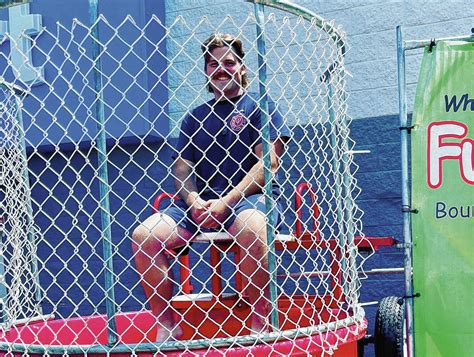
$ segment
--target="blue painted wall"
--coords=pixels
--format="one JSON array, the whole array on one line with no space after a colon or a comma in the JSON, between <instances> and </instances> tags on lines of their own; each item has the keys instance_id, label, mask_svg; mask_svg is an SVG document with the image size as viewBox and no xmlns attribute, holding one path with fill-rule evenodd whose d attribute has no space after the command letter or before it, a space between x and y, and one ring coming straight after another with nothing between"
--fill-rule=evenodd
<instances>
[{"instance_id":1,"label":"blue painted wall","mask_svg":"<svg viewBox=\"0 0 474 357\"><path fill-rule=\"evenodd\" d=\"M31 85L15 78L9 59L11 40L0 42L0 72L6 81L15 83L31 91L23 101L22 113L25 126L35 224L39 227L37 252L41 268L40 285L49 293L41 300L44 311L63 316L104 312L102 241L100 219L98 208L99 186L97 170L95 97L92 70L91 50L92 43L89 33L89 5L87 0L49 0L30 3L30 14L41 14L43 29L34 39L39 45L32 50L33 66L44 66L45 84ZM104 91L106 129L108 141L111 210L116 219L112 221L112 233L117 255L115 262L117 275L123 271L117 293L127 309L138 309L139 304L127 302L129 298L144 302L137 278L130 267L132 257L130 239L131 229L150 212L149 201L158 190L156 182L171 164L170 149L163 139L169 131L167 108L168 101L166 48L164 38L165 9L163 1L145 0L134 1L116 0L101 0L100 11L107 19L99 21L100 43L108 48L101 57ZM0 10L0 21L10 21L8 9ZM137 294L130 294L129 288L137 290ZM82 273L85 265L89 271ZM159 152L161 163L156 160ZM141 142L146 145L138 149Z\"/></svg>"},{"instance_id":2,"label":"blue painted wall","mask_svg":"<svg viewBox=\"0 0 474 357\"><path fill-rule=\"evenodd\" d=\"M29 4L31 14L41 14L43 29L39 34L33 37L41 51L33 46L32 59L34 67L44 67L45 84L31 85L15 78L8 59L12 41L4 41L0 46L0 74L9 82L14 82L30 90L30 94L24 101L23 117L28 131L27 145L43 151L53 149L53 145L75 143L83 145L95 139L97 132L96 126L95 99L92 53L92 39L88 29L90 25L88 0L73 0L69 1L49 0L45 1L35 1ZM167 102L166 46L163 40L164 34L165 10L163 1L141 0L137 1L113 0L102 0L99 11L108 19L99 21L99 33L101 48L108 47L101 56L104 92L106 129L108 138L126 141L142 137L152 140L167 135L170 126L166 112ZM9 21L8 9L0 10L0 20ZM48 95L53 87L55 95ZM154 14L157 20L149 21Z\"/></svg>"}]
</instances>

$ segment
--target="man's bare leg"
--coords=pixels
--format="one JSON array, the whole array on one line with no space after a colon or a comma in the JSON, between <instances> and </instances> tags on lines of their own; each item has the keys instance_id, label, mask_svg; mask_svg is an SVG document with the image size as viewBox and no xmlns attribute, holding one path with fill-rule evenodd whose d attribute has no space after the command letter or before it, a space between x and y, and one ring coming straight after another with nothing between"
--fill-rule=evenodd
<instances>
[{"instance_id":1,"label":"man's bare leg","mask_svg":"<svg viewBox=\"0 0 474 357\"><path fill-rule=\"evenodd\" d=\"M268 270L268 252L265 217L259 210L249 209L241 212L237 217L235 221L229 229L229 233L235 237L241 249L241 259L239 267L244 279L247 283L246 289L249 297L250 302L254 309L251 321L251 327L254 332L267 332L271 331L269 320L270 303L269 302L269 280L270 278Z\"/></svg>"},{"instance_id":2,"label":"man's bare leg","mask_svg":"<svg viewBox=\"0 0 474 357\"><path fill-rule=\"evenodd\" d=\"M182 228L178 227L172 218L161 213L156 213L148 218L138 227L134 231L132 235L133 242L132 246L134 253L136 267L142 278L142 285L148 298L152 312L157 318L158 325L156 341L161 342L165 341L170 338L179 339L182 335L182 330L175 320L174 314L170 304L173 292L173 278L168 259L165 253L165 249L172 249L183 245L192 238L192 234Z\"/></svg>"}]
</instances>

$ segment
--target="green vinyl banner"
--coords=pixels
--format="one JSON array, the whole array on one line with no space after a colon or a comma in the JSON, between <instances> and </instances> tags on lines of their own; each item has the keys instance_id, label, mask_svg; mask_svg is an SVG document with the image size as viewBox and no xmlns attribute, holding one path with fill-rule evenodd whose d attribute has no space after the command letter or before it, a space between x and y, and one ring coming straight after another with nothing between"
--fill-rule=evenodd
<instances>
[{"instance_id":1,"label":"green vinyl banner","mask_svg":"<svg viewBox=\"0 0 474 357\"><path fill-rule=\"evenodd\" d=\"M440 41L430 48L425 48L416 95L411 135L412 175L412 207L418 211L412 215L413 251L413 274L414 292L421 295L414 299L414 339L416 356L474 356L474 43L461 41Z\"/></svg>"}]
</instances>

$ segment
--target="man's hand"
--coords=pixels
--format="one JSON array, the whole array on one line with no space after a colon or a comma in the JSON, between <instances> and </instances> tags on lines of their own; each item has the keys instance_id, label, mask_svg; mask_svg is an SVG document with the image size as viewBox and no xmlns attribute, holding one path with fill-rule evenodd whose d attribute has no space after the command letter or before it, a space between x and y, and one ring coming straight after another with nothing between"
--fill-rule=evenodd
<instances>
[{"instance_id":1,"label":"man's hand","mask_svg":"<svg viewBox=\"0 0 474 357\"><path fill-rule=\"evenodd\" d=\"M188 196L186 201L191 210L191 216L194 222L201 226L201 227L215 229L221 226L229 215L231 210L225 198L213 199L206 201L201 198L197 192L191 192Z\"/></svg>"},{"instance_id":2,"label":"man's hand","mask_svg":"<svg viewBox=\"0 0 474 357\"><path fill-rule=\"evenodd\" d=\"M205 201L201 198L197 192L191 192L188 196L186 202L190 208L191 212L191 216L194 221L199 224L199 223L204 219L199 217L203 217L206 212L206 206L205 208L206 201Z\"/></svg>"},{"instance_id":3,"label":"man's hand","mask_svg":"<svg viewBox=\"0 0 474 357\"><path fill-rule=\"evenodd\" d=\"M190 208L191 212L191 216L194 222L201 226L205 228L217 228L220 226L219 222L214 220L210 213L208 209L209 205L208 201L202 199L197 192L191 192L188 196L186 202Z\"/></svg>"},{"instance_id":4,"label":"man's hand","mask_svg":"<svg viewBox=\"0 0 474 357\"><path fill-rule=\"evenodd\" d=\"M223 198L219 199L213 199L206 201L205 206L207 213L205 219L201 223L202 226L206 228L218 228L224 223L226 219L229 215L231 211L230 208Z\"/></svg>"}]
</instances>

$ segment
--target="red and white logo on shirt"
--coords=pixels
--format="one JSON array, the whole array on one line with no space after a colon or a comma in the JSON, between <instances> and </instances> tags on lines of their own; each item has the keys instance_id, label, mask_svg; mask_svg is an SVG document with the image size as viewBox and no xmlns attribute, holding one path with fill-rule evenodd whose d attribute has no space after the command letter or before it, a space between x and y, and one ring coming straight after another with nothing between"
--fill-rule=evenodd
<instances>
[{"instance_id":1,"label":"red and white logo on shirt","mask_svg":"<svg viewBox=\"0 0 474 357\"><path fill-rule=\"evenodd\" d=\"M247 123L247 118L241 113L239 112L233 116L230 121L230 127L234 132L238 132L242 130L245 126Z\"/></svg>"}]
</instances>

